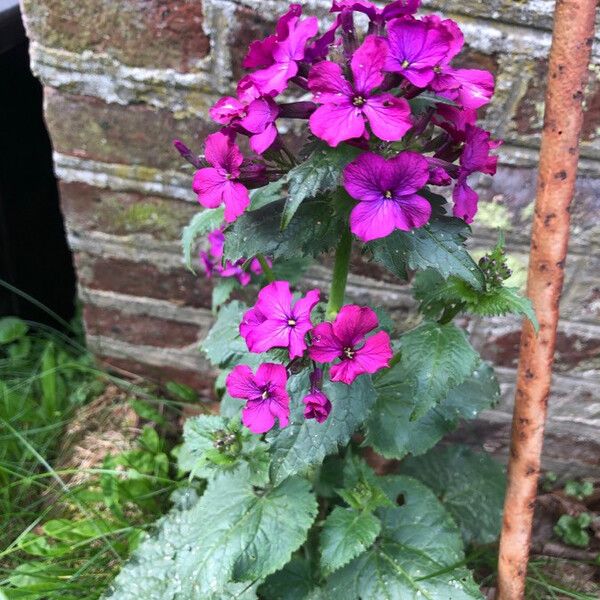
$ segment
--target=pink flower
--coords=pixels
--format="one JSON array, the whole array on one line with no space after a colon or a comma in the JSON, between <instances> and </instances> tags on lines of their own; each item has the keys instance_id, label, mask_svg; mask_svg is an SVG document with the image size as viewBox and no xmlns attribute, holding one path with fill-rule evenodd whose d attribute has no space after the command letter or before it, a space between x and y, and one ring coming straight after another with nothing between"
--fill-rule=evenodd
<instances>
[{"instance_id":1,"label":"pink flower","mask_svg":"<svg viewBox=\"0 0 600 600\"><path fill-rule=\"evenodd\" d=\"M473 69L460 69L450 71L450 75L455 81L457 85L448 92L442 92L443 95L455 101L465 108L476 109L488 103L492 98L494 91L494 77L489 71Z\"/></svg>"},{"instance_id":2,"label":"pink flower","mask_svg":"<svg viewBox=\"0 0 600 600\"><path fill-rule=\"evenodd\" d=\"M303 356L306 346L305 336L312 327L310 315L314 307L319 301L320 295L318 289L311 290L303 297L292 303L293 298L288 281L275 281L266 286L259 292L257 301L254 307L246 312L240 325L240 334L246 341L248 348L251 352L261 353L275 347L289 348L290 359Z\"/></svg>"},{"instance_id":3,"label":"pink flower","mask_svg":"<svg viewBox=\"0 0 600 600\"><path fill-rule=\"evenodd\" d=\"M287 14L280 18L276 28L276 35L268 37L261 41L252 43L243 64L246 68L260 68L249 76L261 94L275 96L283 91L287 86L287 82L298 73L298 62L303 60L308 40L318 34L318 21L316 17L310 17L300 20L301 8L299 4L292 4Z\"/></svg>"},{"instance_id":4,"label":"pink flower","mask_svg":"<svg viewBox=\"0 0 600 600\"><path fill-rule=\"evenodd\" d=\"M339 12L345 10L349 10L363 13L367 15L371 21L378 23L382 23L391 19L416 13L421 0L396 0L387 4L382 10L368 0L334 0L331 12Z\"/></svg>"},{"instance_id":5,"label":"pink flower","mask_svg":"<svg viewBox=\"0 0 600 600\"><path fill-rule=\"evenodd\" d=\"M353 208L350 217L350 226L353 233L364 242L387 236L396 229L407 231L425 224L429 219L431 212L431 205L422 197L415 193L426 184L429 177L429 166L427 161L422 155L409 151L405 151L388 160L376 154L365 152L344 168L343 177L343 184L346 190L359 204Z\"/></svg>"},{"instance_id":6,"label":"pink flower","mask_svg":"<svg viewBox=\"0 0 600 600\"><path fill-rule=\"evenodd\" d=\"M250 202L247 188L238 181L241 174L241 166L243 162L243 156L239 148L229 135L218 132L207 136L205 144L205 157L211 167L199 169L194 175L193 188L198 195L199 203L208 208L214 208L224 204L225 208L224 218L228 222L234 222L238 216L242 214Z\"/></svg>"},{"instance_id":7,"label":"pink flower","mask_svg":"<svg viewBox=\"0 0 600 600\"><path fill-rule=\"evenodd\" d=\"M393 19L388 25L388 39L389 51L385 64L385 71L400 73L414 85L421 88L425 87L433 80L435 73L434 68L443 63L450 50L451 45L454 41L448 30L444 27L435 26L432 22L422 21L411 18Z\"/></svg>"},{"instance_id":8,"label":"pink flower","mask_svg":"<svg viewBox=\"0 0 600 600\"><path fill-rule=\"evenodd\" d=\"M373 90L382 84L384 77L382 71L386 57L386 45L384 40L375 36L368 36L363 44L354 54L351 60L351 68L354 84L345 79L340 65L329 61L320 62L313 66L309 74L308 84L316 102L322 104L311 116L309 122L311 131L318 137L325 140L331 146L337 146L341 141L361 137L365 132L365 120L368 121L374 134L381 139L387 141L400 140L412 124L410 117L410 107L405 99L395 97L389 93L373 94Z\"/></svg>"},{"instance_id":9,"label":"pink flower","mask_svg":"<svg viewBox=\"0 0 600 600\"><path fill-rule=\"evenodd\" d=\"M255 376L248 365L237 365L228 376L226 382L227 391L232 397L246 399L246 404L242 412L242 422L253 433L265 433L274 427L276 417L279 421L280 428L287 427L289 420L289 397L286 390L287 378L287 372L283 365L271 363L264 363L259 366Z\"/></svg>"},{"instance_id":10,"label":"pink flower","mask_svg":"<svg viewBox=\"0 0 600 600\"><path fill-rule=\"evenodd\" d=\"M321 390L323 371L316 367L312 373L311 371L310 377L311 385L309 394L302 399L305 405L304 415L306 419L314 419L320 423L325 421L331 411L332 406L330 400Z\"/></svg>"},{"instance_id":11,"label":"pink flower","mask_svg":"<svg viewBox=\"0 0 600 600\"><path fill-rule=\"evenodd\" d=\"M331 362L339 358L340 362L331 366L331 380L351 384L358 375L365 373L374 373L384 367L388 367L392 354L389 335L385 332L381 331L367 338L364 336L378 326L378 318L372 309L355 305L345 305L340 311L333 323L327 322L315 326L312 331L312 344L309 350L309 354L312 359L320 363L326 363Z\"/></svg>"},{"instance_id":12,"label":"pink flower","mask_svg":"<svg viewBox=\"0 0 600 600\"><path fill-rule=\"evenodd\" d=\"M491 139L490 133L480 128L467 124L465 134L465 144L460 159L460 168L458 178L453 193L454 208L453 214L471 224L477 211L478 194L468 185L467 180L468 176L476 171L492 175L496 172L497 156L490 155L490 151L498 147L502 143Z\"/></svg>"}]
</instances>

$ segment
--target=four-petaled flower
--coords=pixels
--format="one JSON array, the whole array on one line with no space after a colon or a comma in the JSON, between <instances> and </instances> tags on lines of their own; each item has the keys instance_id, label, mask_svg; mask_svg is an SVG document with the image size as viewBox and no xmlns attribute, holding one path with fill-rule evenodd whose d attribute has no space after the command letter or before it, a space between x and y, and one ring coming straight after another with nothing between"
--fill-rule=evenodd
<instances>
[{"instance_id":1,"label":"four-petaled flower","mask_svg":"<svg viewBox=\"0 0 600 600\"><path fill-rule=\"evenodd\" d=\"M306 334L312 329L311 312L319 300L320 295L318 289L311 290L304 296L294 302L288 281L275 281L266 286L259 292L257 301L254 307L246 312L240 325L240 334L246 341L248 349L252 352L261 353L275 347L281 347L288 348L290 359L301 357L306 349Z\"/></svg>"},{"instance_id":2,"label":"four-petaled flower","mask_svg":"<svg viewBox=\"0 0 600 600\"><path fill-rule=\"evenodd\" d=\"M201 168L194 174L193 189L198 195L199 203L208 208L215 208L223 204L225 205L224 219L228 222L233 222L238 216L242 214L250 202L248 190L243 184L238 181L241 174L241 167L244 160L242 153L230 136L221 132L217 132L208 136L205 143L205 157L211 167Z\"/></svg>"},{"instance_id":3,"label":"four-petaled flower","mask_svg":"<svg viewBox=\"0 0 600 600\"><path fill-rule=\"evenodd\" d=\"M237 365L228 376L226 382L227 391L232 397L248 400L242 412L242 422L252 433L264 433L273 428L276 419L278 419L280 427L287 427L289 420L289 397L286 390L287 378L287 371L283 365L271 363L263 363L258 367L255 376L248 365Z\"/></svg>"},{"instance_id":4,"label":"four-petaled flower","mask_svg":"<svg viewBox=\"0 0 600 600\"><path fill-rule=\"evenodd\" d=\"M334 322L324 322L314 327L311 333L312 343L309 349L309 354L312 359L320 363L329 363L340 358L340 363L333 364L330 369L331 380L351 384L357 376L366 373L374 373L384 367L388 367L392 354L389 335L382 330L367 338L365 336L379 325L375 312L371 308L354 305L347 305L342 307Z\"/></svg>"},{"instance_id":5,"label":"four-petaled flower","mask_svg":"<svg viewBox=\"0 0 600 600\"><path fill-rule=\"evenodd\" d=\"M429 162L421 155L415 152L405 151L390 159L371 153L364 153L344 168L343 183L346 191L360 203L353 208L350 217L350 225L352 232L365 242L386 236L396 229L407 231L426 224L431 214L431 206L428 201L415 193L429 181Z\"/></svg>"},{"instance_id":6,"label":"four-petaled flower","mask_svg":"<svg viewBox=\"0 0 600 600\"><path fill-rule=\"evenodd\" d=\"M322 391L320 386L322 385L323 371L319 368L315 368L310 375L310 382L311 384L309 393L302 399L305 405L304 416L307 419L314 419L319 423L325 422L332 408L330 400Z\"/></svg>"},{"instance_id":7,"label":"four-petaled flower","mask_svg":"<svg viewBox=\"0 0 600 600\"><path fill-rule=\"evenodd\" d=\"M315 64L309 73L308 82L309 89L313 92L315 101L322 105L310 116L309 125L314 135L324 140L331 146L337 146L341 141L361 137L365 132L365 120L367 120L374 134L381 139L387 141L399 141L412 125L409 105L405 99L396 97L388 93L375 94L374 90L384 82L384 76L382 71L386 58L386 44L384 40L375 36L368 36L362 45L354 54L350 64L353 77L353 84L344 78L341 66L335 62L325 61Z\"/></svg>"}]
</instances>

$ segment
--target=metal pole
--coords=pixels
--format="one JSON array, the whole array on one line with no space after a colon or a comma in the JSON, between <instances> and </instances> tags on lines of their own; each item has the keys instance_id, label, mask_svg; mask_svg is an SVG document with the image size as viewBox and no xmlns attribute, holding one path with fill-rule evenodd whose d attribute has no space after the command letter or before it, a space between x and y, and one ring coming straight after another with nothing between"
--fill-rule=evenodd
<instances>
[{"instance_id":1,"label":"metal pole","mask_svg":"<svg viewBox=\"0 0 600 600\"><path fill-rule=\"evenodd\" d=\"M528 273L527 293L534 305L540 325L537 337L529 321L523 324L508 473L508 483L500 545L498 572L498 600L521 600L524 596L525 584L534 508L538 482L548 397L550 388L561 292L563 284L570 225L570 206L574 193L579 153L578 147L583 115L582 103L588 76L588 68L593 41L596 0L556 0L552 43L550 54L539 168Z\"/></svg>"}]
</instances>

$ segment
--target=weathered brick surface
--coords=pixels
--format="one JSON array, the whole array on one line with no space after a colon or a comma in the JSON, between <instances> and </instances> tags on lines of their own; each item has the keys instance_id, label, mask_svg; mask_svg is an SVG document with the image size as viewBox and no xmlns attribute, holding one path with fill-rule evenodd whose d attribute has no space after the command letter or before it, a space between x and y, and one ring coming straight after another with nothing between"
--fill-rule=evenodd
<instances>
[{"instance_id":1,"label":"weathered brick surface","mask_svg":"<svg viewBox=\"0 0 600 600\"><path fill-rule=\"evenodd\" d=\"M202 139L211 131L197 118L177 118L171 111L155 109L146 105L124 106L107 103L94 97L65 94L46 87L45 97L46 115L48 127L53 139L55 150L65 154L96 161L129 165L139 165L160 169L179 168L182 160L172 146L172 139L181 138L200 151Z\"/></svg>"},{"instance_id":2,"label":"weathered brick surface","mask_svg":"<svg viewBox=\"0 0 600 600\"><path fill-rule=\"evenodd\" d=\"M61 185L63 209L76 259L90 348L114 366L158 380L176 379L194 386L209 399L215 372L194 346L210 327L212 283L184 268L178 240L180 228L198 208L190 188L191 170L171 149L171 140L178 136L197 148L208 131L207 110L219 94L231 91L242 72L241 62L251 40L268 34L275 18L287 8L284 0L79 0L23 0L34 70L46 85L46 114L56 153L55 162ZM495 243L497 226L506 231L514 274L511 285L524 286L536 177L535 171L543 113L543 99L554 1L550 0L451 0L423 0L423 6L458 20L465 31L466 47L456 61L463 67L489 69L496 76L496 96L483 113L483 125L506 142L499 151L500 164L496 178L474 177L482 198L471 248L479 254ZM572 473L600 470L597 428L600 424L600 208L600 46L595 45L589 89L572 91L584 95L585 116L580 173L572 216L572 235L563 296L554 386L550 402L545 465ZM468 424L454 437L506 456L519 336L518 318L462 319L478 349L498 366L503 397L497 409ZM387 307L401 331L416 324L415 305L407 285L355 256L348 288L348 300ZM302 286L326 288L331 264L327 259L309 269ZM305 10L326 19L329 0L305 0ZM288 132L291 145L299 138Z\"/></svg>"},{"instance_id":3,"label":"weathered brick surface","mask_svg":"<svg viewBox=\"0 0 600 600\"><path fill-rule=\"evenodd\" d=\"M185 72L193 68L209 51L209 41L202 29L203 15L201 2L194 0L85 0L74 2L67 0L24 0L23 4L30 33L41 44L80 53L86 51L104 53L126 64L151 68L172 68Z\"/></svg>"}]
</instances>

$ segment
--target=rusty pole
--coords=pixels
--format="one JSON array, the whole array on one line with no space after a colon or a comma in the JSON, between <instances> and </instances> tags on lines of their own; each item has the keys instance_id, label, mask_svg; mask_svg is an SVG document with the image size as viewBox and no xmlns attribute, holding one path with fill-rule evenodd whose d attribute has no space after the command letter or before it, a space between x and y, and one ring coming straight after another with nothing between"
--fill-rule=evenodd
<instances>
[{"instance_id":1,"label":"rusty pole","mask_svg":"<svg viewBox=\"0 0 600 600\"><path fill-rule=\"evenodd\" d=\"M527 293L534 306L541 327L537 337L529 321L523 327L512 429L511 449L508 470L508 483L500 545L498 572L498 600L521 600L524 594L533 515L539 474L548 396L550 387L560 300L569 235L570 206L574 193L579 153L578 146L582 123L582 101L588 77L588 68L593 41L596 0L556 0L552 43L550 54L539 168L528 273Z\"/></svg>"}]
</instances>

